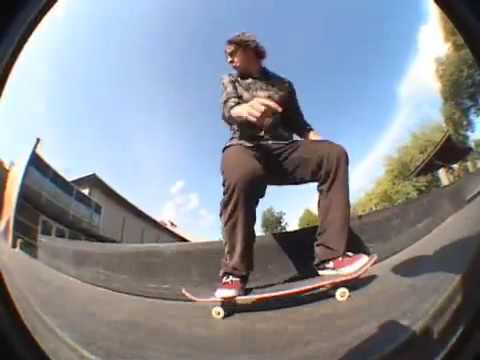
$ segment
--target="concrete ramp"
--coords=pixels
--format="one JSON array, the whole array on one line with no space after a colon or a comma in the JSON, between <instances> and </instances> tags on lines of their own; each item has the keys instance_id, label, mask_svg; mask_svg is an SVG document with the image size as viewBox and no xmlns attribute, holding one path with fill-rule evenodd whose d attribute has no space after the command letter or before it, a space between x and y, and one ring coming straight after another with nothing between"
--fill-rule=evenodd
<instances>
[{"instance_id":1,"label":"concrete ramp","mask_svg":"<svg viewBox=\"0 0 480 360\"><path fill-rule=\"evenodd\" d=\"M472 315L480 300L477 287L479 272L480 226L478 222L480 203L477 199L452 216L420 241L383 261L374 268L370 275L347 303L341 303L312 294L284 303L248 308L232 317L219 322L210 318L209 307L201 304L156 299L127 295L90 285L56 271L19 250L9 248L1 241L0 256L2 272L9 291L23 319L35 338L52 359L226 359L320 359L368 359L381 355L406 356L411 352L427 353L428 357L440 354L448 349L452 331L457 333Z\"/></svg>"},{"instance_id":2,"label":"concrete ramp","mask_svg":"<svg viewBox=\"0 0 480 360\"><path fill-rule=\"evenodd\" d=\"M85 282L108 289L128 294L174 300L186 300L181 293L181 287L195 288L203 291L212 290L217 281L220 262L223 252L223 244L219 242L164 244L114 244L77 241L49 237L38 240L36 246L21 242L20 248L42 262L63 273ZM480 172L468 176L449 188L433 190L417 199L399 206L370 214L361 218L353 218L349 248L353 250L359 249L379 254L381 261L407 248L431 232L450 216L467 204L467 200L480 182ZM255 269L251 277L250 286L265 286L310 276L314 273L312 266L316 227L297 231L258 237L255 248Z\"/></svg>"}]
</instances>

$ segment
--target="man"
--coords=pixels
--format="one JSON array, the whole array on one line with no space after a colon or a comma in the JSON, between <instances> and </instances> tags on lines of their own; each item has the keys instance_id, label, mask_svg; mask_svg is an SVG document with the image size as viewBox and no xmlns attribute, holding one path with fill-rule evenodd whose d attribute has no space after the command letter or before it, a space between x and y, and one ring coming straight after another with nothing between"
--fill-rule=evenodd
<instances>
[{"instance_id":1,"label":"man","mask_svg":"<svg viewBox=\"0 0 480 360\"><path fill-rule=\"evenodd\" d=\"M321 222L316 235L314 265L319 275L336 274L346 274L356 271L368 261L368 255L346 253L350 211L348 187L348 156L343 147L327 140L323 140L304 118L292 82L272 72L262 64L267 52L253 34L241 33L227 40L225 51L227 61L236 72L222 78L223 92L223 119L230 127L231 137L223 149L221 169L223 180L223 198L220 206L225 252L222 262L220 274L221 280L214 296L221 298L243 295L252 268L255 236L256 209L260 199L265 195L267 185L290 185L317 182L319 195L318 204L318 215ZM302 139L294 139L294 134Z\"/></svg>"}]
</instances>

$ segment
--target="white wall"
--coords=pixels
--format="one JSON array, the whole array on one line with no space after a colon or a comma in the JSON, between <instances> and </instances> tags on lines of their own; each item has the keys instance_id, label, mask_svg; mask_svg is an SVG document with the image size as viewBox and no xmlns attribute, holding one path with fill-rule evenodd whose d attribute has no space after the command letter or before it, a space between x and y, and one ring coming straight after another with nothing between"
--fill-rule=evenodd
<instances>
[{"instance_id":1,"label":"white wall","mask_svg":"<svg viewBox=\"0 0 480 360\"><path fill-rule=\"evenodd\" d=\"M116 201L97 188L90 188L89 195L99 203L102 207L102 216L100 228L103 235L116 239L125 243L142 243L142 231L143 233L143 243L155 243L176 242L176 240L169 232L159 229L149 222L138 216L132 212L125 206ZM123 232L123 241L122 240L122 225L124 229Z\"/></svg>"}]
</instances>

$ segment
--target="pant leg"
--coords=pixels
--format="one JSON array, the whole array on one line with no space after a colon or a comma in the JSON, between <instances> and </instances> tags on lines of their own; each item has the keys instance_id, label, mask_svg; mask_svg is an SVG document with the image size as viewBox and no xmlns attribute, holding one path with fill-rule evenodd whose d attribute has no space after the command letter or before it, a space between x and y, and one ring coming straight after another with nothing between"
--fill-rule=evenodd
<instances>
[{"instance_id":1,"label":"pant leg","mask_svg":"<svg viewBox=\"0 0 480 360\"><path fill-rule=\"evenodd\" d=\"M314 245L315 253L315 264L344 254L347 243L349 230L350 210L348 175L348 154L343 147L333 142L325 140L315 141L302 140L280 146L276 146L271 149L272 157L269 168L279 170L268 183L275 183L283 185L317 182L318 198L318 214L320 222L317 232L317 239Z\"/></svg>"},{"instance_id":2,"label":"pant leg","mask_svg":"<svg viewBox=\"0 0 480 360\"><path fill-rule=\"evenodd\" d=\"M223 195L220 208L220 215L223 227L223 235L225 251L222 261L220 275L228 273L240 276L248 275L253 269L253 262L255 235L256 209L260 199L265 195L266 187L266 181L265 172L259 160L255 149L238 145L226 147L222 157Z\"/></svg>"}]
</instances>

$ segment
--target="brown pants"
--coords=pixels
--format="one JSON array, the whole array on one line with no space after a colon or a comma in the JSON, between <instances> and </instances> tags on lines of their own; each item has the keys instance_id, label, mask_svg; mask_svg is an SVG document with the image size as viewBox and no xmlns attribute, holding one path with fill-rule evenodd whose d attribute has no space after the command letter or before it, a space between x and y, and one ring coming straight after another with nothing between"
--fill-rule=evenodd
<instances>
[{"instance_id":1,"label":"brown pants","mask_svg":"<svg viewBox=\"0 0 480 360\"><path fill-rule=\"evenodd\" d=\"M348 156L344 148L328 140L311 141L307 140L297 140L289 143L258 144L253 147L248 147L238 144L227 147L223 153L221 168L223 179L223 197L220 208L220 215L223 226L223 236L225 248L220 274L228 273L239 276L248 275L253 269L253 256L255 236L256 209L260 199L264 197L267 185L289 185L316 182L319 194L318 203L318 214L321 222L317 232L317 239L315 243L315 264L342 255L345 250L347 242L350 212L348 181Z\"/></svg>"}]
</instances>

